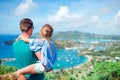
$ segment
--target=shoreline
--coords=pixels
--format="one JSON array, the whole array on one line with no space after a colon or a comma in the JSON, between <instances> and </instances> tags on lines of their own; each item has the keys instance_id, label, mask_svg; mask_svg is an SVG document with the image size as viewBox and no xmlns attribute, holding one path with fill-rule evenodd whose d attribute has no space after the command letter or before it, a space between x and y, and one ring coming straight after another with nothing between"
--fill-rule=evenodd
<instances>
[{"instance_id":1,"label":"shoreline","mask_svg":"<svg viewBox=\"0 0 120 80\"><path fill-rule=\"evenodd\" d=\"M91 61L92 57L93 56L85 55L85 58L86 56L88 60L84 63L82 64L76 65L78 66L73 66L74 69L76 69L80 68Z\"/></svg>"},{"instance_id":2,"label":"shoreline","mask_svg":"<svg viewBox=\"0 0 120 80\"><path fill-rule=\"evenodd\" d=\"M66 68L61 68L64 70L68 70L81 68L81 67L90 62L93 57L88 55L84 55L87 59L88 60L83 63L72 67ZM54 69L55 72L58 71L62 70L60 69Z\"/></svg>"},{"instance_id":3,"label":"shoreline","mask_svg":"<svg viewBox=\"0 0 120 80\"><path fill-rule=\"evenodd\" d=\"M10 62L15 60L15 58L1 58L0 61L1 59L1 63L6 62Z\"/></svg>"}]
</instances>

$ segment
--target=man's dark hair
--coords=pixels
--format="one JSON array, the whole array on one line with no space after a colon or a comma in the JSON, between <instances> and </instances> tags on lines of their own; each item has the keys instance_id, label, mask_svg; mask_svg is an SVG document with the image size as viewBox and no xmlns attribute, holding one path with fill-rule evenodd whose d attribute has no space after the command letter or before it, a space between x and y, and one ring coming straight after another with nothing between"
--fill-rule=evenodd
<instances>
[{"instance_id":1,"label":"man's dark hair","mask_svg":"<svg viewBox=\"0 0 120 80\"><path fill-rule=\"evenodd\" d=\"M33 23L31 19L27 18L23 18L20 22L20 28L22 32L26 32L31 28L33 27Z\"/></svg>"}]
</instances>

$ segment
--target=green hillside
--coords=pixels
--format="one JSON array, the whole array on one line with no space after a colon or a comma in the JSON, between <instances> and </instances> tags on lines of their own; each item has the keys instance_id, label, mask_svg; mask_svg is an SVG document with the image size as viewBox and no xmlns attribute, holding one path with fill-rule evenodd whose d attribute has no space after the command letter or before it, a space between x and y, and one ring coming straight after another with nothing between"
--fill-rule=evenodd
<instances>
[{"instance_id":1,"label":"green hillside","mask_svg":"<svg viewBox=\"0 0 120 80\"><path fill-rule=\"evenodd\" d=\"M57 39L117 39L118 40L119 39L120 41L120 35L103 35L91 33L88 33L76 31L68 31L66 32L58 32L54 33L54 36L53 37Z\"/></svg>"}]
</instances>

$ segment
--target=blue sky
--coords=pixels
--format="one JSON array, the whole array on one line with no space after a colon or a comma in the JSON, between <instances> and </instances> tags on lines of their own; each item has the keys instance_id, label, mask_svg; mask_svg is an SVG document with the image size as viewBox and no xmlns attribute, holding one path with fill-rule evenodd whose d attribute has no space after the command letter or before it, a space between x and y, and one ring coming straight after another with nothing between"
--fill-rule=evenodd
<instances>
[{"instance_id":1,"label":"blue sky","mask_svg":"<svg viewBox=\"0 0 120 80\"><path fill-rule=\"evenodd\" d=\"M47 23L52 25L54 29L55 32L62 31L77 31L93 33L102 34L108 34L120 35L120 0L0 0L0 25L1 29L0 30L0 34L19 34L21 33L19 29L19 23L21 19L26 17L32 19L34 23L35 28L34 33L36 33L40 31L42 25L46 24Z\"/></svg>"}]
</instances>

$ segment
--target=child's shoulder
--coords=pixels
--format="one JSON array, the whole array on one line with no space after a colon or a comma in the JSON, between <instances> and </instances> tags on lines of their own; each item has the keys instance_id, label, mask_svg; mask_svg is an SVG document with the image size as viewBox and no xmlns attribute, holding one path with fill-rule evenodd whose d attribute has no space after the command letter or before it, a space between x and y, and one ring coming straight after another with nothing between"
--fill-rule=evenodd
<instances>
[{"instance_id":1,"label":"child's shoulder","mask_svg":"<svg viewBox=\"0 0 120 80\"><path fill-rule=\"evenodd\" d=\"M42 35L39 35L38 37L39 39L43 39Z\"/></svg>"},{"instance_id":2,"label":"child's shoulder","mask_svg":"<svg viewBox=\"0 0 120 80\"><path fill-rule=\"evenodd\" d=\"M44 40L43 38L33 38L29 39L30 41L30 43L35 44L41 44L45 41Z\"/></svg>"},{"instance_id":3,"label":"child's shoulder","mask_svg":"<svg viewBox=\"0 0 120 80\"><path fill-rule=\"evenodd\" d=\"M35 38L34 41L38 43L43 43L44 39L43 38L39 39L41 38Z\"/></svg>"},{"instance_id":4,"label":"child's shoulder","mask_svg":"<svg viewBox=\"0 0 120 80\"><path fill-rule=\"evenodd\" d=\"M38 41L43 41L44 39L40 34L39 36L35 38L31 38L31 40L37 41L40 42Z\"/></svg>"}]
</instances>

